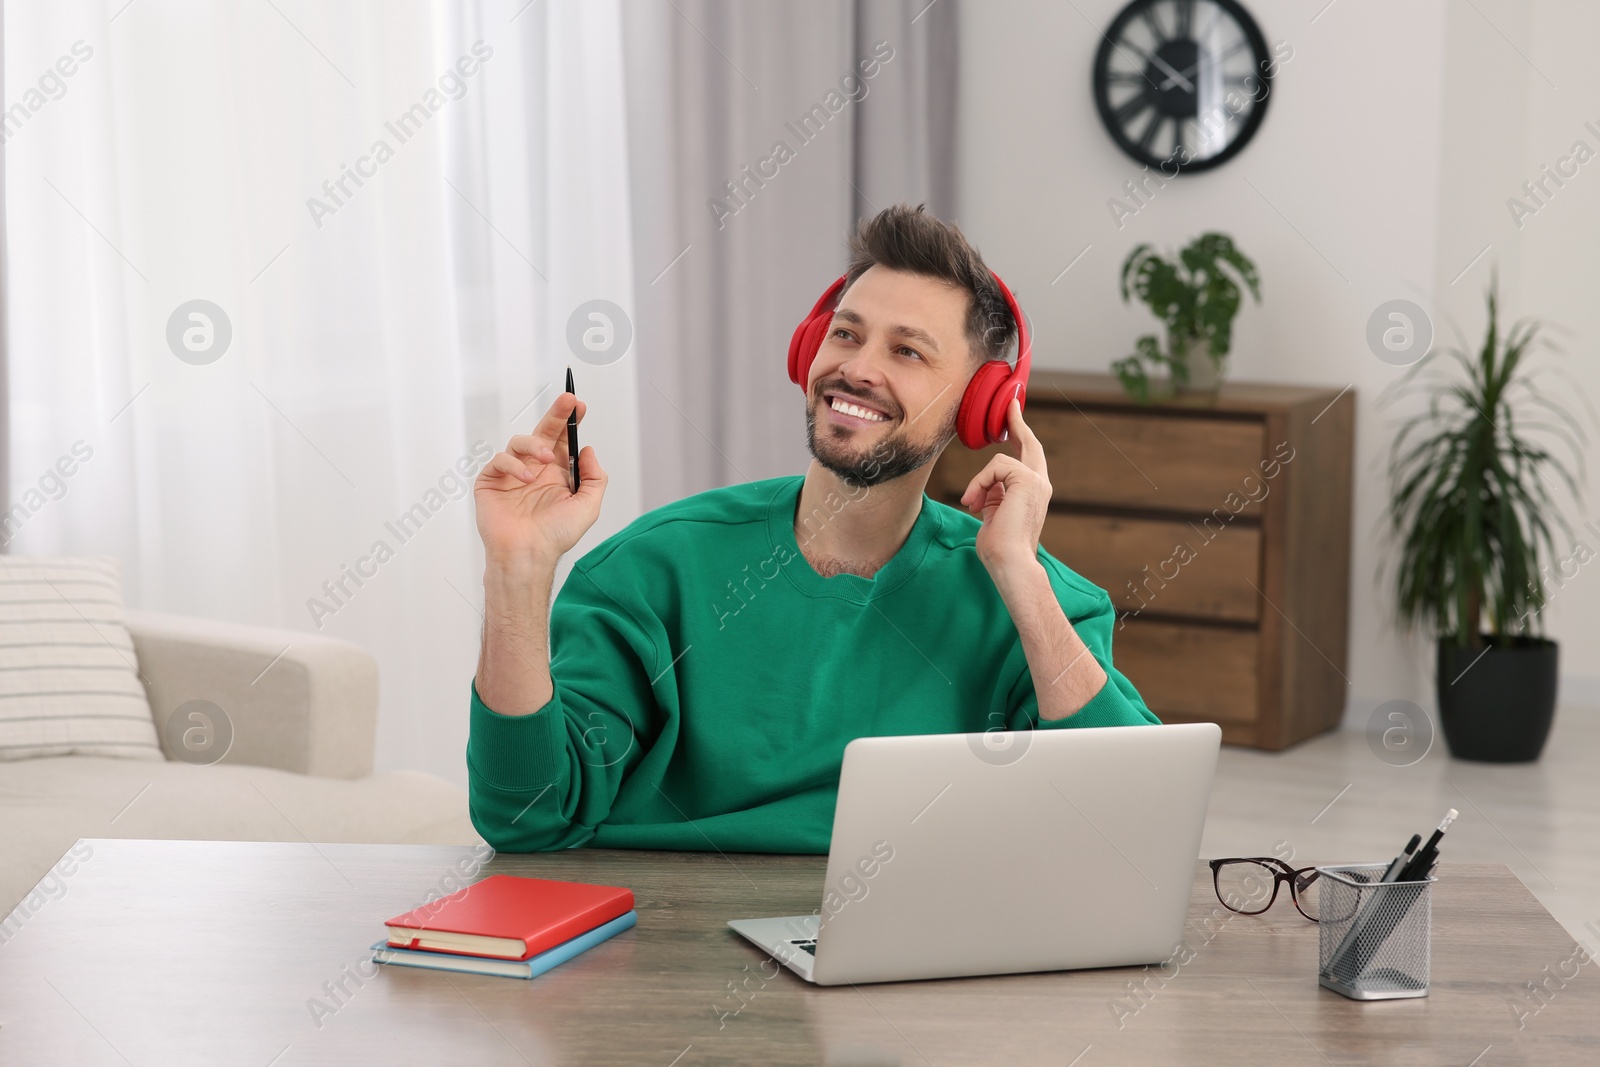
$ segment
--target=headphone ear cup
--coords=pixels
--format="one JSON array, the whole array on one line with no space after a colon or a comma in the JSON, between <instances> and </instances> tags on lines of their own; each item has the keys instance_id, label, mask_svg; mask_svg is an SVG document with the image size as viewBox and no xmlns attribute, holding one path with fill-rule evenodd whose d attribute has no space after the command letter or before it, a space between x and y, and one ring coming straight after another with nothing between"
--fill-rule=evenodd
<instances>
[{"instance_id":1,"label":"headphone ear cup","mask_svg":"<svg viewBox=\"0 0 1600 1067\"><path fill-rule=\"evenodd\" d=\"M998 431L990 435L990 427L994 422L992 411L997 391L1011 376L1011 367L1004 360L991 360L985 362L976 372L966 388L956 416L957 435L965 446L974 450L980 449L998 440Z\"/></svg>"},{"instance_id":2,"label":"headphone ear cup","mask_svg":"<svg viewBox=\"0 0 1600 1067\"><path fill-rule=\"evenodd\" d=\"M804 377L801 372L801 352L804 342L805 334L813 319L807 316L794 330L789 344L787 356L787 369L791 381L803 385Z\"/></svg>"},{"instance_id":3,"label":"headphone ear cup","mask_svg":"<svg viewBox=\"0 0 1600 1067\"><path fill-rule=\"evenodd\" d=\"M808 318L797 328L791 340L789 363L789 377L805 391L810 371L832 317L830 312Z\"/></svg>"},{"instance_id":4,"label":"headphone ear cup","mask_svg":"<svg viewBox=\"0 0 1600 1067\"><path fill-rule=\"evenodd\" d=\"M1014 371L997 386L991 401L986 428L988 442L999 442L1008 428L1008 409L1013 395L1021 400L1025 409L1026 399L1026 383L1019 383Z\"/></svg>"},{"instance_id":5,"label":"headphone ear cup","mask_svg":"<svg viewBox=\"0 0 1600 1067\"><path fill-rule=\"evenodd\" d=\"M787 361L790 380L806 390L811 366L826 334L826 329L832 318L832 310L846 283L846 275L841 275L827 288L808 314L796 328L791 337Z\"/></svg>"}]
</instances>

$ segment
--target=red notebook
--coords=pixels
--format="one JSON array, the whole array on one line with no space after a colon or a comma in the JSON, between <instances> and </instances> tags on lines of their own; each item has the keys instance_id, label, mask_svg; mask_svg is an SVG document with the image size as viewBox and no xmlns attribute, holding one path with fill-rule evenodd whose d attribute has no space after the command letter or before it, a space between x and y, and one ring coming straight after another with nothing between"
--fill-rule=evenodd
<instances>
[{"instance_id":1,"label":"red notebook","mask_svg":"<svg viewBox=\"0 0 1600 1067\"><path fill-rule=\"evenodd\" d=\"M522 960L566 942L634 909L634 895L628 888L551 880L501 874L492 876L431 903L387 921L390 947Z\"/></svg>"}]
</instances>

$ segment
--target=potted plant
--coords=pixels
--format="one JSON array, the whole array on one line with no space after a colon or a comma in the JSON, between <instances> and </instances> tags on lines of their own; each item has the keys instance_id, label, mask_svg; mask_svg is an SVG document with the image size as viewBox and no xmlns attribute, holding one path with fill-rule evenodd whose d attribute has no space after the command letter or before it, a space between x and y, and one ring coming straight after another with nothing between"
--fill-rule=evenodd
<instances>
[{"instance_id":1,"label":"potted plant","mask_svg":"<svg viewBox=\"0 0 1600 1067\"><path fill-rule=\"evenodd\" d=\"M1121 295L1126 304L1135 293L1166 326L1167 351L1163 352L1156 335L1147 335L1137 340L1134 353L1112 363L1112 369L1128 393L1144 404L1151 400L1151 370L1164 367L1171 390L1216 390L1224 375L1224 362L1231 346L1231 325L1241 303L1241 286L1246 287L1260 303L1259 280L1254 264L1234 247L1231 238L1218 232L1204 233L1180 251L1176 264L1163 258L1146 242L1135 247L1124 262L1121 277Z\"/></svg>"},{"instance_id":2,"label":"potted plant","mask_svg":"<svg viewBox=\"0 0 1600 1067\"><path fill-rule=\"evenodd\" d=\"M1404 422L1394 442L1389 463L1391 527L1400 542L1394 585L1399 618L1404 628L1423 627L1436 638L1435 678L1441 727L1452 755L1463 760L1520 762L1538 759L1552 724L1557 692L1558 645L1540 634L1540 613L1547 601L1548 566L1560 560L1551 524L1570 530L1551 503L1549 473L1560 477L1576 500L1578 484L1567 464L1546 445L1558 442L1582 465L1583 430L1566 410L1539 390L1528 368L1528 357L1541 344L1539 322L1523 320L1500 334L1495 281L1487 292L1488 331L1475 354L1459 346L1444 350L1453 360L1440 370L1431 351L1391 388L1390 400L1421 390L1427 407ZM1580 541L1563 563L1593 555Z\"/></svg>"}]
</instances>

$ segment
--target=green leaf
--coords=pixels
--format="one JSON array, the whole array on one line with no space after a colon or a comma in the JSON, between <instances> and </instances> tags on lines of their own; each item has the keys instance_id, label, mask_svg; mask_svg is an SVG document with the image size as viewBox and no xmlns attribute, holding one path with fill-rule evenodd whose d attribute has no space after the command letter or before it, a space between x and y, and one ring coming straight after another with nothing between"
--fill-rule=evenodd
<instances>
[{"instance_id":1,"label":"green leaf","mask_svg":"<svg viewBox=\"0 0 1600 1067\"><path fill-rule=\"evenodd\" d=\"M1523 320L1502 331L1495 283L1486 294L1487 326L1475 352L1451 346L1442 362L1433 363L1434 352L1405 373L1385 394L1385 403L1421 395L1427 406L1402 421L1391 444L1388 465L1390 504L1389 524L1398 548L1393 577L1396 612L1403 626L1424 628L1462 645L1476 644L1482 627L1496 643L1539 632L1541 611L1548 602L1544 565L1560 558L1554 531L1571 529L1550 493L1557 483L1576 501L1581 483L1571 468L1583 469L1584 427L1559 403L1536 387L1528 369L1533 353L1544 346L1537 321Z\"/></svg>"},{"instance_id":2,"label":"green leaf","mask_svg":"<svg viewBox=\"0 0 1600 1067\"><path fill-rule=\"evenodd\" d=\"M1259 278L1254 264L1236 249L1228 235L1209 231L1199 236L1179 252L1176 263L1161 257L1148 242L1139 244L1130 252L1121 269L1120 290L1125 303L1137 296L1164 325L1168 338L1198 338L1219 369L1231 346L1231 327L1242 300L1241 286L1260 301ZM1174 389L1188 384L1188 364L1173 351L1162 353L1157 342L1146 346L1142 338L1135 355L1114 362L1113 370L1129 393L1146 402L1149 395L1150 372L1164 367ZM1129 360L1147 363L1135 373Z\"/></svg>"}]
</instances>

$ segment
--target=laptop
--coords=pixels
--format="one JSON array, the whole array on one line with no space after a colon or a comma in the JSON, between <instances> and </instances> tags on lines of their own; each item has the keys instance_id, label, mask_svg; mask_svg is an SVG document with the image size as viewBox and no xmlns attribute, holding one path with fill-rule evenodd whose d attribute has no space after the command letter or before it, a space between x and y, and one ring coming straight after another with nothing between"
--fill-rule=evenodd
<instances>
[{"instance_id":1,"label":"laptop","mask_svg":"<svg viewBox=\"0 0 1600 1067\"><path fill-rule=\"evenodd\" d=\"M1153 964L1170 957L1182 938L1222 732L1215 723L856 738L844 752L822 903L812 915L729 920L728 925L806 981L828 985Z\"/></svg>"}]
</instances>

